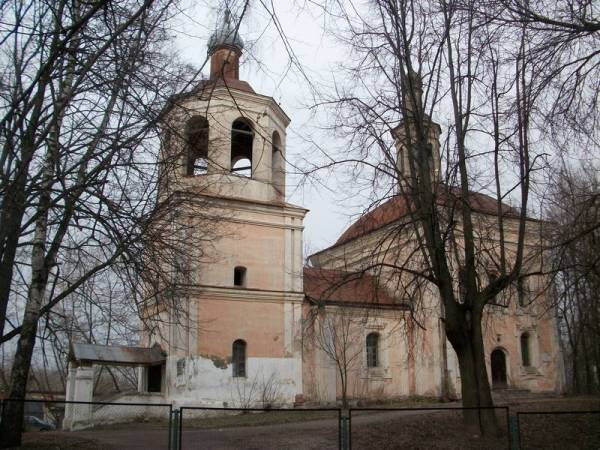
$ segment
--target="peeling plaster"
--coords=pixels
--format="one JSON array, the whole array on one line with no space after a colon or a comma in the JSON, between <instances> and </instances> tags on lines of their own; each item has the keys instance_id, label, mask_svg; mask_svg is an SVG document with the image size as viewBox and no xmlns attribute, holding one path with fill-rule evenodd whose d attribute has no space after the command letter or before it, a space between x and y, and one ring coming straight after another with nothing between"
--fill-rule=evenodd
<instances>
[{"instance_id":1,"label":"peeling plaster","mask_svg":"<svg viewBox=\"0 0 600 450\"><path fill-rule=\"evenodd\" d=\"M224 370L226 370L228 366L231 362L231 358L222 358L217 356L204 354L200 354L201 357L211 360L215 367Z\"/></svg>"},{"instance_id":2,"label":"peeling plaster","mask_svg":"<svg viewBox=\"0 0 600 450\"><path fill-rule=\"evenodd\" d=\"M248 376L244 378L233 378L230 368L231 360L206 354L186 358L186 372L181 376L176 376L176 368L177 358L169 356L167 364L167 382L171 387L168 394L168 401L172 401L182 404L214 406L222 406L224 400L231 405L253 405L260 406L262 385L270 382L277 394L274 399L274 403L291 405L297 395L302 393L301 359L297 358L261 358L251 357L247 358L247 366Z\"/></svg>"}]
</instances>

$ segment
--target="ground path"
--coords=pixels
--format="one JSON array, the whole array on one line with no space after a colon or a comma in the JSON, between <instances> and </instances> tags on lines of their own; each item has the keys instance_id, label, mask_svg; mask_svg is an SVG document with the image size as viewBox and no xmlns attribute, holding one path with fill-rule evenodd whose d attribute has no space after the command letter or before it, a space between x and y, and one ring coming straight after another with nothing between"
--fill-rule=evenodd
<instances>
[{"instance_id":1,"label":"ground path","mask_svg":"<svg viewBox=\"0 0 600 450\"><path fill-rule=\"evenodd\" d=\"M352 436L353 450L390 449L410 448L415 449L452 449L507 448L507 435L504 429L498 437L484 438L464 432L459 411L434 412L425 410L418 410L419 406L444 408L461 406L457 403L410 405L417 410L408 411L354 412L352 420ZM182 439L182 450L239 450L338 449L338 421L334 417L321 419L287 423L240 426L217 426L209 428L194 427L192 418L184 427ZM67 449L90 448L101 450L128 449L135 450L152 450L167 449L168 427L144 423L111 428L74 432L59 432L37 433L38 437L45 435L53 441L61 439L78 438L97 442L97 446L60 446ZM518 410L600 409L600 400L596 397L587 399L581 398L570 399L550 398L523 398L510 405L512 413ZM591 436L593 445L597 443L597 427L586 423L582 425L585 432L596 433ZM550 444L562 445L561 449L570 448L567 442L562 442L558 439ZM559 435L569 438L572 433L560 431ZM230 420L242 420L245 416L232 416ZM535 435L543 434L533 423ZM501 411L498 418L505 417L505 412ZM266 417L258 414L254 418ZM252 418L252 414L244 418Z\"/></svg>"}]
</instances>

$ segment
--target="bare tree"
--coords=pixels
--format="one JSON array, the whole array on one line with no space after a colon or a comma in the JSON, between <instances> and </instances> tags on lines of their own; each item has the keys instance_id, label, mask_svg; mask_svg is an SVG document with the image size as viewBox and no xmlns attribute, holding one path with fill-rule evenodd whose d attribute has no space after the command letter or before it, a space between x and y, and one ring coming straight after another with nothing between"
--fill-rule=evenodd
<instances>
[{"instance_id":1,"label":"bare tree","mask_svg":"<svg viewBox=\"0 0 600 450\"><path fill-rule=\"evenodd\" d=\"M446 335L458 357L464 406L492 407L483 343L483 328L490 308L507 308L514 296L508 295L524 276L543 276L541 221L532 220L532 189L546 165L545 156L549 143L544 120L559 102L549 85L560 78L545 70L542 48L537 45L541 23L513 17L514 9L501 10L505 2L426 2L379 0L364 8L354 3L330 2L322 6L332 19L332 33L347 45L348 53L337 73L335 93L325 96L317 106L335 115L337 121L329 128L347 143L339 153L312 141L318 152L306 159L307 173L345 165L349 186L370 191L373 211L359 226L377 218L376 207L389 199L397 212L395 219L378 218L387 227L370 261L345 261L407 286L417 282L436 288ZM484 410L480 415L467 415L467 421L487 432L497 429L493 413ZM578 35L587 44L596 39L594 27ZM417 322L424 305L417 301L410 306ZM586 92L577 92L573 98L592 101ZM549 37L556 37L556 30L544 30L547 48ZM433 116L447 118L442 128L434 122ZM566 57L559 60L563 67L575 62Z\"/></svg>"},{"instance_id":2,"label":"bare tree","mask_svg":"<svg viewBox=\"0 0 600 450\"><path fill-rule=\"evenodd\" d=\"M173 248L174 239L168 230L157 230L152 224L170 204L155 200L159 184L158 145L159 124L167 98L181 89L185 75L191 75L167 52L168 28L173 1L122 3L103 1L84 3L23 1L3 6L3 61L2 115L0 123L2 174L0 185L2 208L0 216L0 338L3 343L18 335L18 340L10 378L9 397L20 398L24 396L40 319L95 275L109 270L133 276L148 265L148 255L158 255L156 248ZM22 403L12 401L4 408L0 435L4 446L17 446L20 442ZM173 254L165 251L159 255L173 261ZM164 278L169 278L168 269L174 265L164 264ZM6 322L13 328L4 333Z\"/></svg>"},{"instance_id":3,"label":"bare tree","mask_svg":"<svg viewBox=\"0 0 600 450\"><path fill-rule=\"evenodd\" d=\"M134 345L138 343L141 322L135 303L131 302L128 286L109 269L96 274L81 285L79 289L58 304L40 325L38 333L38 343L33 360L42 360L43 366L44 380L47 372L58 375L63 391L66 387L67 363L73 343L81 342L104 345ZM137 389L137 378L136 371L125 367L102 367L96 373L96 380L94 384L94 392L122 391Z\"/></svg>"},{"instance_id":4,"label":"bare tree","mask_svg":"<svg viewBox=\"0 0 600 450\"><path fill-rule=\"evenodd\" d=\"M357 311L351 308L344 308L321 305L313 305L304 321L303 331L304 335L304 344L308 353L316 350L321 352L335 365L336 377L340 381L342 408L348 408L349 375L360 367L363 354L363 344L362 333L358 332L362 328L364 313L362 307Z\"/></svg>"},{"instance_id":5,"label":"bare tree","mask_svg":"<svg viewBox=\"0 0 600 450\"><path fill-rule=\"evenodd\" d=\"M364 315L361 307L359 311L353 309L328 306L318 306L314 305L305 320L304 333L305 345L310 346L324 353L334 365L337 373L336 377L340 382L343 408L348 408L348 385L351 372L358 370L362 361L363 351L362 334L357 331L361 329Z\"/></svg>"},{"instance_id":6,"label":"bare tree","mask_svg":"<svg viewBox=\"0 0 600 450\"><path fill-rule=\"evenodd\" d=\"M349 407L349 398L362 395L367 387L362 381L369 370L376 371L380 377L384 372L381 355L385 352L381 345L386 339L380 339L379 331L365 332L368 327L377 326L376 330L382 329L386 323L392 325L386 333L390 335L398 331L407 309L406 304L402 302L395 302L384 286L379 284L377 278L364 271L348 271L311 268L305 270L305 292L309 303L303 322L304 363L311 367L313 380L304 382L313 385L307 393L318 398L324 393L319 391L326 385L335 390L334 395L338 397L338 383L343 408ZM327 369L323 372L322 364L334 366L333 380L325 380Z\"/></svg>"},{"instance_id":7,"label":"bare tree","mask_svg":"<svg viewBox=\"0 0 600 450\"><path fill-rule=\"evenodd\" d=\"M600 321L600 304L598 296L600 285L600 272L598 256L600 220L599 213L600 187L597 172L593 164L575 169L562 168L553 179L552 195L547 199L546 212L554 225L551 231L550 239L555 245L551 252L553 268L555 272L553 289L561 326L561 333L566 349L570 388L577 393L595 393L600 389L600 381L598 371L600 364Z\"/></svg>"}]
</instances>

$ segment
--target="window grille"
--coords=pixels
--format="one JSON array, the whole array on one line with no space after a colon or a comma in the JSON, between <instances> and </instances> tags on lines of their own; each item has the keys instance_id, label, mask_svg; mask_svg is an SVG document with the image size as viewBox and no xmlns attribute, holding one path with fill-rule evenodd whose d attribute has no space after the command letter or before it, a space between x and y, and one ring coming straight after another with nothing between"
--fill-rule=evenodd
<instances>
[{"instance_id":1,"label":"window grille","mask_svg":"<svg viewBox=\"0 0 600 450\"><path fill-rule=\"evenodd\" d=\"M379 362L378 359L378 347L379 335L376 333L370 333L366 339L367 363L367 367L377 367Z\"/></svg>"},{"instance_id":2,"label":"window grille","mask_svg":"<svg viewBox=\"0 0 600 450\"><path fill-rule=\"evenodd\" d=\"M232 355L233 377L246 377L246 342L242 340L236 340L233 344L232 351Z\"/></svg>"}]
</instances>

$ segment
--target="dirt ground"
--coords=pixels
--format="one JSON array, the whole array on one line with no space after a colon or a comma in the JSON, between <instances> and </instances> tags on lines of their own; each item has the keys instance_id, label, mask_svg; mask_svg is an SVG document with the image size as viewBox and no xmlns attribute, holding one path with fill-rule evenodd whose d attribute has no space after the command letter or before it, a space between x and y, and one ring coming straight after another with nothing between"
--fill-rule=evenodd
<instances>
[{"instance_id":1,"label":"dirt ground","mask_svg":"<svg viewBox=\"0 0 600 450\"><path fill-rule=\"evenodd\" d=\"M352 420L352 450L433 449L488 449L492 450L509 448L509 440L508 427L505 412L498 412L499 434L491 436L482 436L464 429L461 411L423 412L382 412L370 413L372 417L359 415ZM520 450L547 449L567 450L583 449L600 450L600 413L595 414L519 414L520 432ZM508 406L510 415L514 415L518 412L529 412L533 411L552 412L571 410L581 411L586 410L600 411L600 397L572 397L570 398L544 398L533 400L527 399L497 405Z\"/></svg>"},{"instance_id":2,"label":"dirt ground","mask_svg":"<svg viewBox=\"0 0 600 450\"><path fill-rule=\"evenodd\" d=\"M498 421L501 427L496 435L483 437L472 431L466 431L463 424L462 412L455 410L433 412L429 411L396 411L371 413L363 415L353 416L351 430L352 450L372 450L412 449L416 450L459 449L469 450L473 449L506 450L508 446L508 435L506 431L506 415L503 410L497 413Z\"/></svg>"},{"instance_id":3,"label":"dirt ground","mask_svg":"<svg viewBox=\"0 0 600 450\"><path fill-rule=\"evenodd\" d=\"M511 405L511 411L520 412L530 412L534 411L553 412L555 414L519 414L520 444L521 450L540 449L555 449L565 450L592 449L596 450L600 449L600 397L580 397L579 398L557 399L532 403L523 403ZM557 413L564 410L587 411L596 411L596 413L584 414L565 414Z\"/></svg>"},{"instance_id":4,"label":"dirt ground","mask_svg":"<svg viewBox=\"0 0 600 450\"><path fill-rule=\"evenodd\" d=\"M509 449L506 417L503 411L499 413L500 432L496 435L482 437L464 430L461 413L456 411L391 411L355 412L351 421L352 450L433 449ZM308 420L307 414L299 416L303 421L294 422L288 417L282 416L269 425L265 416L231 418L206 422L196 419L184 422L182 444L183 450L239 450L336 449L338 445L338 430L337 419L323 417L322 412L316 420ZM76 432L62 432L26 433L24 449L67 450L83 449L102 450L130 449L135 450L167 449L168 430L163 424L131 424L133 425ZM520 426L521 449L600 449L600 414L578 414L528 415L520 414L519 418ZM509 403L510 413L538 411L554 412L564 410L600 410L600 397L572 397L520 401Z\"/></svg>"},{"instance_id":5,"label":"dirt ground","mask_svg":"<svg viewBox=\"0 0 600 450\"><path fill-rule=\"evenodd\" d=\"M329 419L286 424L214 428L184 428L182 436L182 450L204 449L211 450L283 450L304 449L309 450L338 449L338 438L337 421ZM61 450L87 449L102 450L166 450L168 446L168 430L146 427L142 430L137 429L95 430L72 432L47 432L36 436L39 446L22 447L28 449ZM58 446L48 443L48 438L54 443L59 443L64 439L72 439L71 443L64 442ZM75 442L79 439L80 445Z\"/></svg>"}]
</instances>

